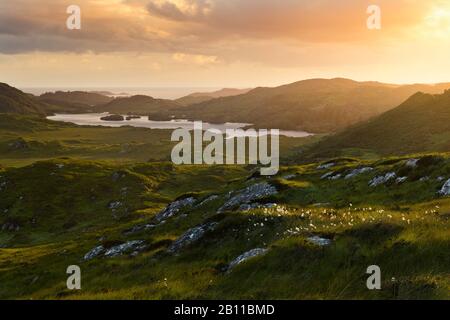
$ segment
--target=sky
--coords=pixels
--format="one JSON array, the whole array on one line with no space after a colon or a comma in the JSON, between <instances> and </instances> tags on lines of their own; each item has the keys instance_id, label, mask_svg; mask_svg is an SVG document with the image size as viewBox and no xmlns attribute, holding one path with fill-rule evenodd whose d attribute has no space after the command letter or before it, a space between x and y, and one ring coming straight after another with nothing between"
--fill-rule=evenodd
<instances>
[{"instance_id":1,"label":"sky","mask_svg":"<svg viewBox=\"0 0 450 320\"><path fill-rule=\"evenodd\" d=\"M394 83L425 83L450 82L450 0L200 0L0 0L0 81L19 87L239 87L274 86L310 78L325 78L344 77L356 80L370 80ZM69 5L78 5L81 10L81 30L69 30L65 24L70 15L66 12ZM381 10L381 30L370 30L367 26L369 5L378 5Z\"/></svg>"}]
</instances>

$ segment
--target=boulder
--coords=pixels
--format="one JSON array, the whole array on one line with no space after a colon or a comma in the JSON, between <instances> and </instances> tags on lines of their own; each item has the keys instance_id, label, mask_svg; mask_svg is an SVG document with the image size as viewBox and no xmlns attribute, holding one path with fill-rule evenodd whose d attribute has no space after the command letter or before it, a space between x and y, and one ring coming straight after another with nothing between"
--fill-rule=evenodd
<instances>
[{"instance_id":1,"label":"boulder","mask_svg":"<svg viewBox=\"0 0 450 320\"><path fill-rule=\"evenodd\" d=\"M409 177L398 177L396 180L396 184L401 184L405 182L408 178Z\"/></svg>"},{"instance_id":2,"label":"boulder","mask_svg":"<svg viewBox=\"0 0 450 320\"><path fill-rule=\"evenodd\" d=\"M413 168L417 167L417 166L419 159L410 159L406 161L405 165L408 167Z\"/></svg>"},{"instance_id":3,"label":"boulder","mask_svg":"<svg viewBox=\"0 0 450 320\"><path fill-rule=\"evenodd\" d=\"M245 189L238 192L238 194L232 197L227 201L225 203L218 211L219 213L224 211L233 209L233 208L242 204L248 204L256 200L269 196L277 194L278 192L276 188L268 183L264 182L263 183L255 184L250 186Z\"/></svg>"},{"instance_id":4,"label":"boulder","mask_svg":"<svg viewBox=\"0 0 450 320\"><path fill-rule=\"evenodd\" d=\"M94 248L87 253L85 254L84 259L86 261L90 260L97 257L105 252L105 248L101 245Z\"/></svg>"},{"instance_id":5,"label":"boulder","mask_svg":"<svg viewBox=\"0 0 450 320\"><path fill-rule=\"evenodd\" d=\"M329 246L331 244L331 240L329 239L324 238L317 236L311 236L313 237L308 237L307 240L308 241L316 245L321 246Z\"/></svg>"},{"instance_id":6,"label":"boulder","mask_svg":"<svg viewBox=\"0 0 450 320\"><path fill-rule=\"evenodd\" d=\"M133 240L107 249L102 245L95 247L84 256L85 261L91 260L100 256L103 256L108 258L115 257L128 253L130 253L134 255L146 248L145 242L142 240Z\"/></svg>"},{"instance_id":7,"label":"boulder","mask_svg":"<svg viewBox=\"0 0 450 320\"><path fill-rule=\"evenodd\" d=\"M446 181L438 193L439 195L444 196L449 196L450 194L450 179Z\"/></svg>"},{"instance_id":8,"label":"boulder","mask_svg":"<svg viewBox=\"0 0 450 320\"><path fill-rule=\"evenodd\" d=\"M257 248L246 252L239 256L230 263L228 267L228 270L231 270L238 265L249 260L249 259L266 254L268 250L266 249L261 248Z\"/></svg>"},{"instance_id":9,"label":"boulder","mask_svg":"<svg viewBox=\"0 0 450 320\"><path fill-rule=\"evenodd\" d=\"M335 166L337 164L333 163L325 163L320 165L316 168L319 170L329 169L330 168Z\"/></svg>"},{"instance_id":10,"label":"boulder","mask_svg":"<svg viewBox=\"0 0 450 320\"><path fill-rule=\"evenodd\" d=\"M345 176L345 179L350 179L362 174L370 172L374 170L372 167L365 167L361 168L358 168L353 170Z\"/></svg>"},{"instance_id":11,"label":"boulder","mask_svg":"<svg viewBox=\"0 0 450 320\"><path fill-rule=\"evenodd\" d=\"M173 216L183 209L187 207L191 207L195 204L196 200L195 198L191 197L179 200L173 202L162 211L158 214L156 215L155 219L159 222L160 222L169 218Z\"/></svg>"},{"instance_id":12,"label":"boulder","mask_svg":"<svg viewBox=\"0 0 450 320\"><path fill-rule=\"evenodd\" d=\"M132 253L141 251L145 249L145 242L142 240L133 240L135 241L130 241L123 244L112 247L105 252L104 255L106 257L114 257L122 255L126 253Z\"/></svg>"},{"instance_id":13,"label":"boulder","mask_svg":"<svg viewBox=\"0 0 450 320\"><path fill-rule=\"evenodd\" d=\"M369 186L374 187L384 184L391 180L395 179L397 176L395 172L389 172L384 175L375 177L369 182Z\"/></svg>"},{"instance_id":14,"label":"boulder","mask_svg":"<svg viewBox=\"0 0 450 320\"><path fill-rule=\"evenodd\" d=\"M195 227L189 230L185 233L179 238L168 248L168 252L173 253L177 252L184 247L194 243L204 236L204 234L212 230L216 227L217 223L213 222Z\"/></svg>"}]
</instances>

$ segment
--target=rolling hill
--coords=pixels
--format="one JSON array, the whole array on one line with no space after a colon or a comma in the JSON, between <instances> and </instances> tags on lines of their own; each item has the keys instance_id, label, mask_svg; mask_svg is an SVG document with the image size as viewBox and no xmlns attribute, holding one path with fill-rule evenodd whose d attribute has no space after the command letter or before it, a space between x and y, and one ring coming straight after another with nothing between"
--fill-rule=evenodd
<instances>
[{"instance_id":1,"label":"rolling hill","mask_svg":"<svg viewBox=\"0 0 450 320\"><path fill-rule=\"evenodd\" d=\"M393 85L374 82L359 82L339 78L330 80L324 79L313 79L273 88L256 88L243 95L219 98L197 104L171 112L179 118L193 119L218 123L229 122L240 122L251 123L260 128L298 129L315 133L334 132L387 111L397 106L419 90L429 93L442 93L446 88L450 88L450 84L428 85Z\"/></svg>"},{"instance_id":2,"label":"rolling hill","mask_svg":"<svg viewBox=\"0 0 450 320\"><path fill-rule=\"evenodd\" d=\"M48 106L34 98L34 97L4 83L0 83L0 113L34 114L44 115L45 111Z\"/></svg>"},{"instance_id":3,"label":"rolling hill","mask_svg":"<svg viewBox=\"0 0 450 320\"><path fill-rule=\"evenodd\" d=\"M212 92L204 92L194 93L178 99L175 101L181 104L187 106L208 101L212 100L216 98L235 96L247 93L252 89L241 89L225 88L220 90Z\"/></svg>"},{"instance_id":4,"label":"rolling hill","mask_svg":"<svg viewBox=\"0 0 450 320\"><path fill-rule=\"evenodd\" d=\"M361 123L319 142L310 149L306 156L319 157L330 157L342 155L351 150L359 149L381 155L402 154L421 152L450 151L450 89L440 95L417 93L396 108L368 121Z\"/></svg>"},{"instance_id":5,"label":"rolling hill","mask_svg":"<svg viewBox=\"0 0 450 320\"><path fill-rule=\"evenodd\" d=\"M114 99L105 95L93 92L73 91L66 92L60 91L50 92L45 93L38 97L39 100L46 103L50 105L47 111L56 112L74 113L81 112L88 112L92 111L93 107L97 105L105 104L110 102Z\"/></svg>"},{"instance_id":6,"label":"rolling hill","mask_svg":"<svg viewBox=\"0 0 450 320\"><path fill-rule=\"evenodd\" d=\"M121 98L117 98L108 103L103 105L97 106L93 109L97 112L107 112L112 113L127 114L146 115L151 116L156 119L158 119L163 115L169 118L171 109L180 107L181 105L175 101L163 99L156 99L152 97L143 95L136 95L131 97Z\"/></svg>"}]
</instances>

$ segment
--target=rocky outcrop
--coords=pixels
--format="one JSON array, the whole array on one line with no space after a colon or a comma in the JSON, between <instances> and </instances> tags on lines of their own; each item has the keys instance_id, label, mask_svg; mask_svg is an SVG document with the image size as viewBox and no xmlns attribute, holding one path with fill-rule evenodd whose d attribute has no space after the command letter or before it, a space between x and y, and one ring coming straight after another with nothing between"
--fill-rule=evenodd
<instances>
[{"instance_id":1,"label":"rocky outcrop","mask_svg":"<svg viewBox=\"0 0 450 320\"><path fill-rule=\"evenodd\" d=\"M450 194L450 179L446 181L444 185L443 185L438 193L439 195L444 196L449 196Z\"/></svg>"},{"instance_id":2,"label":"rocky outcrop","mask_svg":"<svg viewBox=\"0 0 450 320\"><path fill-rule=\"evenodd\" d=\"M134 226L131 228L124 231L124 234L127 235L133 234L142 231L152 229L156 227L156 225L152 223L147 223L149 224L142 224Z\"/></svg>"},{"instance_id":3,"label":"rocky outcrop","mask_svg":"<svg viewBox=\"0 0 450 320\"><path fill-rule=\"evenodd\" d=\"M316 168L319 170L322 170L331 168L335 166L337 164L333 163L325 163L320 165Z\"/></svg>"},{"instance_id":4,"label":"rocky outcrop","mask_svg":"<svg viewBox=\"0 0 450 320\"><path fill-rule=\"evenodd\" d=\"M364 168L359 168L355 169L348 173L345 177L345 179L350 179L362 174L370 172L374 170L372 167L362 167Z\"/></svg>"},{"instance_id":5,"label":"rocky outcrop","mask_svg":"<svg viewBox=\"0 0 450 320\"><path fill-rule=\"evenodd\" d=\"M374 187L387 183L387 182L397 178L397 176L395 172L389 172L384 175L375 177L369 182L369 186Z\"/></svg>"},{"instance_id":6,"label":"rocky outcrop","mask_svg":"<svg viewBox=\"0 0 450 320\"><path fill-rule=\"evenodd\" d=\"M155 219L159 222L168 219L187 207L191 207L195 204L196 200L195 198L191 197L183 199L173 202L157 215L156 215Z\"/></svg>"},{"instance_id":7,"label":"rocky outcrop","mask_svg":"<svg viewBox=\"0 0 450 320\"><path fill-rule=\"evenodd\" d=\"M4 223L1 227L1 230L4 231L16 232L20 230L20 226L18 224L11 222L6 222L8 223Z\"/></svg>"},{"instance_id":8,"label":"rocky outcrop","mask_svg":"<svg viewBox=\"0 0 450 320\"><path fill-rule=\"evenodd\" d=\"M405 165L408 167L413 168L417 167L417 166L419 159L410 159L406 161Z\"/></svg>"},{"instance_id":9,"label":"rocky outcrop","mask_svg":"<svg viewBox=\"0 0 450 320\"><path fill-rule=\"evenodd\" d=\"M240 205L244 204L248 204L256 200L269 196L277 194L277 189L273 186L265 182L261 183L255 184L246 188L246 189L239 191L237 195L231 197L218 211L219 213L228 210L230 210Z\"/></svg>"},{"instance_id":10,"label":"rocky outcrop","mask_svg":"<svg viewBox=\"0 0 450 320\"><path fill-rule=\"evenodd\" d=\"M249 260L250 259L266 254L268 250L266 249L261 248L257 248L246 252L239 256L235 259L229 264L228 268L229 272L231 270L238 265Z\"/></svg>"},{"instance_id":11,"label":"rocky outcrop","mask_svg":"<svg viewBox=\"0 0 450 320\"><path fill-rule=\"evenodd\" d=\"M324 238L317 236L307 237L307 241L318 246L328 246L331 244L331 240L329 239Z\"/></svg>"},{"instance_id":12,"label":"rocky outcrop","mask_svg":"<svg viewBox=\"0 0 450 320\"><path fill-rule=\"evenodd\" d=\"M395 182L397 183L395 184L401 184L407 181L408 177L400 177L396 178Z\"/></svg>"},{"instance_id":13,"label":"rocky outcrop","mask_svg":"<svg viewBox=\"0 0 450 320\"><path fill-rule=\"evenodd\" d=\"M131 254L137 253L145 249L145 242L141 240L137 240L133 241L130 241L120 245L115 246L107 250L104 254L105 257L114 257L122 255L126 253L133 253Z\"/></svg>"},{"instance_id":14,"label":"rocky outcrop","mask_svg":"<svg viewBox=\"0 0 450 320\"><path fill-rule=\"evenodd\" d=\"M84 256L84 260L87 261L102 256L109 258L120 256L126 254L130 254L135 255L142 251L146 248L145 242L142 240L133 240L135 241L130 241L110 248L106 248L102 245L95 247Z\"/></svg>"},{"instance_id":15,"label":"rocky outcrop","mask_svg":"<svg viewBox=\"0 0 450 320\"><path fill-rule=\"evenodd\" d=\"M216 227L217 223L213 222L195 227L189 230L185 233L179 238L168 248L168 252L173 253L177 252L183 248L194 243L203 237L207 232L212 231Z\"/></svg>"},{"instance_id":16,"label":"rocky outcrop","mask_svg":"<svg viewBox=\"0 0 450 320\"><path fill-rule=\"evenodd\" d=\"M218 199L220 197L217 195L212 195L208 197L202 201L197 205L196 206L196 207L200 207L205 205L209 203Z\"/></svg>"},{"instance_id":17,"label":"rocky outcrop","mask_svg":"<svg viewBox=\"0 0 450 320\"><path fill-rule=\"evenodd\" d=\"M85 255L83 259L86 261L90 260L97 257L103 253L105 252L105 248L102 246L98 246L94 248L87 253Z\"/></svg>"}]
</instances>

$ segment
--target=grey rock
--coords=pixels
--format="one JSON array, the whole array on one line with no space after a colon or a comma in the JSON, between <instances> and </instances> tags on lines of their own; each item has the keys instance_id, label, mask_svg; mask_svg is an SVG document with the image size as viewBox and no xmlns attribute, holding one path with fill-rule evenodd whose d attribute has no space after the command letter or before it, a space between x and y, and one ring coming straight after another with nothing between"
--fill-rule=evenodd
<instances>
[{"instance_id":1,"label":"grey rock","mask_svg":"<svg viewBox=\"0 0 450 320\"><path fill-rule=\"evenodd\" d=\"M124 230L124 234L128 235L133 234L138 232L155 228L157 225L150 223L148 224L144 224L133 226L132 228L125 231Z\"/></svg>"},{"instance_id":2,"label":"grey rock","mask_svg":"<svg viewBox=\"0 0 450 320\"><path fill-rule=\"evenodd\" d=\"M126 253L143 251L141 250L145 249L145 242L141 240L133 240L135 241L130 241L120 245L115 246L107 250L104 254L105 257L114 257L122 255Z\"/></svg>"},{"instance_id":3,"label":"grey rock","mask_svg":"<svg viewBox=\"0 0 450 320\"><path fill-rule=\"evenodd\" d=\"M29 149L29 145L28 144L25 140L21 139L19 139L17 140L12 142L8 144L9 147L14 150L22 150Z\"/></svg>"},{"instance_id":4,"label":"grey rock","mask_svg":"<svg viewBox=\"0 0 450 320\"><path fill-rule=\"evenodd\" d=\"M232 197L227 201L225 203L218 211L219 213L228 210L232 209L237 206L243 204L247 204L253 201L269 196L277 194L278 192L276 188L268 183L264 182L263 183L255 184L250 186L245 189L238 192L238 194Z\"/></svg>"},{"instance_id":5,"label":"grey rock","mask_svg":"<svg viewBox=\"0 0 450 320\"><path fill-rule=\"evenodd\" d=\"M370 172L374 170L372 167L362 167L364 168L360 168L352 170L352 171L345 176L345 179L350 179L362 174Z\"/></svg>"},{"instance_id":6,"label":"grey rock","mask_svg":"<svg viewBox=\"0 0 450 320\"><path fill-rule=\"evenodd\" d=\"M375 177L369 182L369 186L374 187L384 184L393 179L396 179L397 175L393 172L389 172L384 175Z\"/></svg>"},{"instance_id":7,"label":"grey rock","mask_svg":"<svg viewBox=\"0 0 450 320\"><path fill-rule=\"evenodd\" d=\"M450 179L446 181L438 193L439 195L444 196L449 196L450 194Z\"/></svg>"},{"instance_id":8,"label":"grey rock","mask_svg":"<svg viewBox=\"0 0 450 320\"><path fill-rule=\"evenodd\" d=\"M208 197L199 203L196 207L200 207L207 204L208 203L216 200L220 197L217 195L212 195Z\"/></svg>"},{"instance_id":9,"label":"grey rock","mask_svg":"<svg viewBox=\"0 0 450 320\"><path fill-rule=\"evenodd\" d=\"M422 182L429 181L430 179L430 177L428 176L427 176L420 178L419 181Z\"/></svg>"},{"instance_id":10,"label":"grey rock","mask_svg":"<svg viewBox=\"0 0 450 320\"><path fill-rule=\"evenodd\" d=\"M283 179L288 180L294 179L296 176L296 174L291 174L289 175L283 176Z\"/></svg>"},{"instance_id":11,"label":"grey rock","mask_svg":"<svg viewBox=\"0 0 450 320\"><path fill-rule=\"evenodd\" d=\"M158 222L160 222L169 218L173 216L183 209L187 207L191 207L195 204L196 200L195 198L191 197L179 200L173 202L157 215L155 218Z\"/></svg>"},{"instance_id":12,"label":"grey rock","mask_svg":"<svg viewBox=\"0 0 450 320\"><path fill-rule=\"evenodd\" d=\"M419 159L410 159L406 161L405 165L408 167L413 168L417 167L417 162L418 164Z\"/></svg>"},{"instance_id":13,"label":"grey rock","mask_svg":"<svg viewBox=\"0 0 450 320\"><path fill-rule=\"evenodd\" d=\"M317 167L318 170L321 170L328 169L335 166L337 164L333 163L324 163L326 164L322 164Z\"/></svg>"},{"instance_id":14,"label":"grey rock","mask_svg":"<svg viewBox=\"0 0 450 320\"><path fill-rule=\"evenodd\" d=\"M260 248L256 248L242 254L235 259L229 264L228 269L229 270L233 269L233 268L242 263L247 261L252 258L266 254L268 250L266 249Z\"/></svg>"},{"instance_id":15,"label":"grey rock","mask_svg":"<svg viewBox=\"0 0 450 320\"><path fill-rule=\"evenodd\" d=\"M209 223L198 226L193 228L189 230L185 233L179 238L168 248L168 252L173 253L177 252L184 247L194 243L203 237L206 232L212 231L216 227L217 223L213 222L214 223Z\"/></svg>"},{"instance_id":16,"label":"grey rock","mask_svg":"<svg viewBox=\"0 0 450 320\"><path fill-rule=\"evenodd\" d=\"M407 182L405 181L409 178L407 177L398 177L396 180L396 184L401 184L405 182Z\"/></svg>"},{"instance_id":17,"label":"grey rock","mask_svg":"<svg viewBox=\"0 0 450 320\"><path fill-rule=\"evenodd\" d=\"M312 243L319 246L328 246L330 245L332 241L329 239L324 238L317 236L311 236L313 237L308 237L307 240Z\"/></svg>"},{"instance_id":18,"label":"grey rock","mask_svg":"<svg viewBox=\"0 0 450 320\"><path fill-rule=\"evenodd\" d=\"M327 173L326 173L323 175L321 177L322 180L327 179L333 176L334 174L334 172L329 172Z\"/></svg>"},{"instance_id":19,"label":"grey rock","mask_svg":"<svg viewBox=\"0 0 450 320\"><path fill-rule=\"evenodd\" d=\"M18 224L10 222L7 222L1 226L1 230L3 231L16 232L20 230L20 226Z\"/></svg>"},{"instance_id":20,"label":"grey rock","mask_svg":"<svg viewBox=\"0 0 450 320\"><path fill-rule=\"evenodd\" d=\"M441 182L445 180L445 178L441 176L440 176L436 178L436 181Z\"/></svg>"},{"instance_id":21,"label":"grey rock","mask_svg":"<svg viewBox=\"0 0 450 320\"><path fill-rule=\"evenodd\" d=\"M331 177L327 179L331 180L339 180L342 176L342 174L338 174L334 175Z\"/></svg>"},{"instance_id":22,"label":"grey rock","mask_svg":"<svg viewBox=\"0 0 450 320\"><path fill-rule=\"evenodd\" d=\"M118 201L113 201L109 203L108 206L109 209L114 210L120 208L122 206L122 202Z\"/></svg>"},{"instance_id":23,"label":"grey rock","mask_svg":"<svg viewBox=\"0 0 450 320\"><path fill-rule=\"evenodd\" d=\"M105 252L105 248L101 245L94 248L87 253L85 254L84 259L86 261L90 260L97 257Z\"/></svg>"}]
</instances>

